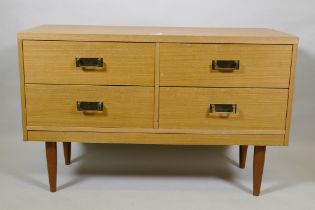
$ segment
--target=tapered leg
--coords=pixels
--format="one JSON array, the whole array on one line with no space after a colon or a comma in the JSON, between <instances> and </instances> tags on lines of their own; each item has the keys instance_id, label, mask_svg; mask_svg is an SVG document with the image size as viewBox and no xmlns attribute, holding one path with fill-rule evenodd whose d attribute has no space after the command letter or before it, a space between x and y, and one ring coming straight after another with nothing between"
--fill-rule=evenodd
<instances>
[{"instance_id":1,"label":"tapered leg","mask_svg":"<svg viewBox=\"0 0 315 210\"><path fill-rule=\"evenodd\" d=\"M71 142L63 142L63 146L64 152L65 163L66 165L70 165L71 161Z\"/></svg>"},{"instance_id":2,"label":"tapered leg","mask_svg":"<svg viewBox=\"0 0 315 210\"><path fill-rule=\"evenodd\" d=\"M244 169L246 164L246 160L248 147L247 145L240 145L239 148L239 168L240 168Z\"/></svg>"},{"instance_id":3,"label":"tapered leg","mask_svg":"<svg viewBox=\"0 0 315 210\"><path fill-rule=\"evenodd\" d=\"M255 146L254 148L254 152L253 171L253 195L258 196L259 196L260 192L261 185L263 172L264 167L265 157L266 146Z\"/></svg>"},{"instance_id":4,"label":"tapered leg","mask_svg":"<svg viewBox=\"0 0 315 210\"><path fill-rule=\"evenodd\" d=\"M51 193L52 192L56 192L56 188L57 170L57 146L56 142L47 142L45 143L46 149L46 153L47 165L50 188Z\"/></svg>"}]
</instances>

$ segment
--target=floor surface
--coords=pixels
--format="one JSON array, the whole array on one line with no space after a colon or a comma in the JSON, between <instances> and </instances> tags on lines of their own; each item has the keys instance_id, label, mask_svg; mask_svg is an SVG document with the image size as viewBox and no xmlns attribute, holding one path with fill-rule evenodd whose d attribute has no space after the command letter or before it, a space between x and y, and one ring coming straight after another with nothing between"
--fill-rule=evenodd
<instances>
[{"instance_id":1,"label":"floor surface","mask_svg":"<svg viewBox=\"0 0 315 210\"><path fill-rule=\"evenodd\" d=\"M310 210L315 209L315 163L314 145L310 144L302 146L293 142L289 147L267 147L265 170L263 180L261 196L255 197L251 195L252 185L252 161L253 147L249 147L246 169L241 170L237 167L238 155L238 147L214 146L196 146L192 147L186 146L119 145L85 144L73 143L72 163L69 167L64 165L62 143L58 143L58 190L55 194L49 192L44 149L44 142L22 142L19 136L15 137L6 137L2 136L0 152L0 210L23 209L59 209L93 210L99 209L114 210L151 209L149 210L176 209L232 209L289 209Z\"/></svg>"}]
</instances>

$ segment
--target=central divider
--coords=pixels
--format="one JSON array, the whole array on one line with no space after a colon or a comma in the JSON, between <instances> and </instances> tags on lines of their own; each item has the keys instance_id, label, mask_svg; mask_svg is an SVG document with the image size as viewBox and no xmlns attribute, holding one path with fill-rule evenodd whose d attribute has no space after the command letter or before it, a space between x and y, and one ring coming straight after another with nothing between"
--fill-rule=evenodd
<instances>
[{"instance_id":1,"label":"central divider","mask_svg":"<svg viewBox=\"0 0 315 210\"><path fill-rule=\"evenodd\" d=\"M157 129L159 128L159 105L160 79L160 44L158 43L156 43L155 50L155 70L154 68L155 74L154 80L155 84L154 93L155 93L154 106L154 128Z\"/></svg>"}]
</instances>

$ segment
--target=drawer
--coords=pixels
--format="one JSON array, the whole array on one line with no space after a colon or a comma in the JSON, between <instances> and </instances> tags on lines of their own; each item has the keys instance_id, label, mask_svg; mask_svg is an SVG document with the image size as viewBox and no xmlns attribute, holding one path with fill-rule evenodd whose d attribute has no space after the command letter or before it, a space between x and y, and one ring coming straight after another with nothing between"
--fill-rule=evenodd
<instances>
[{"instance_id":1,"label":"drawer","mask_svg":"<svg viewBox=\"0 0 315 210\"><path fill-rule=\"evenodd\" d=\"M285 126L286 112L287 108L288 90L284 89L271 89L249 88L192 88L162 87L160 90L160 97L159 128L178 128L201 129L207 129L260 130L284 130ZM232 105L235 105L235 114L232 110ZM223 113L223 111L232 113ZM210 107L211 103L215 108L212 106Z\"/></svg>"},{"instance_id":2,"label":"drawer","mask_svg":"<svg viewBox=\"0 0 315 210\"><path fill-rule=\"evenodd\" d=\"M163 86L192 86L215 87L264 87L289 88L289 80L291 63L292 45L263 45L241 44L178 44L166 43L160 45L160 84ZM220 70L214 69L212 66L213 61L219 61L219 66ZM239 61L237 70L233 70L235 63L232 61ZM221 67L231 67L228 69Z\"/></svg>"},{"instance_id":3,"label":"drawer","mask_svg":"<svg viewBox=\"0 0 315 210\"><path fill-rule=\"evenodd\" d=\"M130 43L108 42L82 42L60 41L23 41L24 62L25 74L25 83L64 84L93 84L116 85L142 85L153 86L154 80L155 44L149 43ZM96 58L103 59L103 67L100 67L101 61ZM76 58L83 58L77 62Z\"/></svg>"},{"instance_id":4,"label":"drawer","mask_svg":"<svg viewBox=\"0 0 315 210\"><path fill-rule=\"evenodd\" d=\"M27 84L25 89L26 93L26 103L27 125L32 126L50 126L73 127L93 127L116 128L153 128L154 87L125 86L100 86L78 85L45 85ZM83 102L103 102L103 111L92 111L101 107L100 104L89 104ZM86 109L91 111L77 111ZM77 103L78 101L82 103L79 106Z\"/></svg>"}]
</instances>

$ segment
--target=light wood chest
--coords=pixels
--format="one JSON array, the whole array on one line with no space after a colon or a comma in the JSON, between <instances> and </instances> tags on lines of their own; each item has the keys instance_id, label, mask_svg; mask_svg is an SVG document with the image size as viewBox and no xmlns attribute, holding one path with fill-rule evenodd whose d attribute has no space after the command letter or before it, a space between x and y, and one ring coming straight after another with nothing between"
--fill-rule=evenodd
<instances>
[{"instance_id":1,"label":"light wood chest","mask_svg":"<svg viewBox=\"0 0 315 210\"><path fill-rule=\"evenodd\" d=\"M248 145L254 145L254 195L259 195L263 169L266 146L284 146L288 144L298 38L284 33L269 29L172 28L164 27L121 27L86 26L44 25L18 33L18 38L24 141L45 141L50 185L51 191L56 191L56 142L63 141L66 164L70 164L71 142L98 143L197 145L240 145L240 167L245 168L246 153Z\"/></svg>"}]
</instances>

